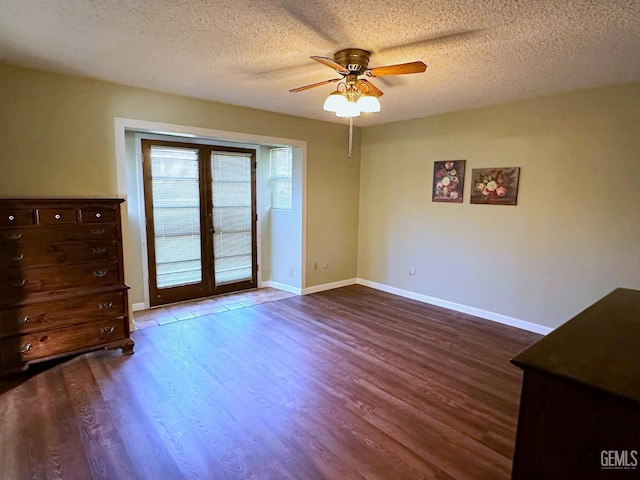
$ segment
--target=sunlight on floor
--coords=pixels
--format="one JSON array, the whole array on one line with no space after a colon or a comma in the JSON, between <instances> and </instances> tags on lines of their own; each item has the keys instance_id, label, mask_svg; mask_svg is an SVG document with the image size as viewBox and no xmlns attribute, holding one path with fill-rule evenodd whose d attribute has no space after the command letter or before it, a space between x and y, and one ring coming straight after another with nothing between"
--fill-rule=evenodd
<instances>
[{"instance_id":1,"label":"sunlight on floor","mask_svg":"<svg viewBox=\"0 0 640 480\"><path fill-rule=\"evenodd\" d=\"M134 312L134 320L137 330L185 320L192 318L219 313L291 297L295 294L272 288L262 288L260 289L195 300L190 302L185 302Z\"/></svg>"}]
</instances>

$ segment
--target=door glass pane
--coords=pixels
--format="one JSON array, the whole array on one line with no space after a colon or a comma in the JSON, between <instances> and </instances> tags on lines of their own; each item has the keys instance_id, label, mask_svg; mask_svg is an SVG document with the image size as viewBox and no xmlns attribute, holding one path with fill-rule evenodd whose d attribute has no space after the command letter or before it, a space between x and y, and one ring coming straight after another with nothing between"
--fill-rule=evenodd
<instances>
[{"instance_id":1,"label":"door glass pane","mask_svg":"<svg viewBox=\"0 0 640 480\"><path fill-rule=\"evenodd\" d=\"M252 207L251 182L251 162L252 158L250 154L219 153L213 152L211 158L212 164L214 244L215 282L218 285L253 279L252 225L251 217Z\"/></svg>"},{"instance_id":2,"label":"door glass pane","mask_svg":"<svg viewBox=\"0 0 640 480\"><path fill-rule=\"evenodd\" d=\"M202 274L200 227L200 205L198 155L198 149L159 146L151 146L151 160L153 207L156 273L157 288L166 288L202 282Z\"/></svg>"}]
</instances>

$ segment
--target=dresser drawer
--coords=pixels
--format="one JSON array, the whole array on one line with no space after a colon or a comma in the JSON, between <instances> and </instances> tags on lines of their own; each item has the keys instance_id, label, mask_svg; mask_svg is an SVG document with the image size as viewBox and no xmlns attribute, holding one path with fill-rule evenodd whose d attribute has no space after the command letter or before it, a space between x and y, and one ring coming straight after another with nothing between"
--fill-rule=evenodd
<instances>
[{"instance_id":1,"label":"dresser drawer","mask_svg":"<svg viewBox=\"0 0 640 480\"><path fill-rule=\"evenodd\" d=\"M0 227L13 226L23 226L30 225L34 224L34 211L31 209L0 209Z\"/></svg>"},{"instance_id":2,"label":"dresser drawer","mask_svg":"<svg viewBox=\"0 0 640 480\"><path fill-rule=\"evenodd\" d=\"M105 320L124 316L126 307L124 303L124 291L118 292L104 292L83 296L73 296L60 300L17 307L9 310L0 311L0 337L33 332L49 329L54 329L70 325L84 323L90 321Z\"/></svg>"},{"instance_id":3,"label":"dresser drawer","mask_svg":"<svg viewBox=\"0 0 640 480\"><path fill-rule=\"evenodd\" d=\"M10 228L6 228L0 229L0 246L26 245L55 243L93 239L116 239L116 224L91 225L75 225L55 227Z\"/></svg>"},{"instance_id":4,"label":"dresser drawer","mask_svg":"<svg viewBox=\"0 0 640 480\"><path fill-rule=\"evenodd\" d=\"M37 209L38 223L42 225L72 224L74 224L78 222L77 208L40 208L42 209Z\"/></svg>"},{"instance_id":5,"label":"dresser drawer","mask_svg":"<svg viewBox=\"0 0 640 480\"><path fill-rule=\"evenodd\" d=\"M106 208L102 209L98 208L80 208L81 215L81 219L83 223L103 223L114 222L116 219L116 214L115 210Z\"/></svg>"},{"instance_id":6,"label":"dresser drawer","mask_svg":"<svg viewBox=\"0 0 640 480\"><path fill-rule=\"evenodd\" d=\"M118 252L115 240L111 241L105 240L92 241L36 245L31 245L16 247L0 247L0 268L15 269L28 268L102 261L116 261Z\"/></svg>"},{"instance_id":7,"label":"dresser drawer","mask_svg":"<svg viewBox=\"0 0 640 480\"><path fill-rule=\"evenodd\" d=\"M74 351L88 350L126 338L125 318L101 321L43 332L18 336L0 340L0 347L3 357L3 362L9 365L14 365L39 359L58 355Z\"/></svg>"},{"instance_id":8,"label":"dresser drawer","mask_svg":"<svg viewBox=\"0 0 640 480\"><path fill-rule=\"evenodd\" d=\"M74 288L108 286L123 283L117 262L106 263L86 264L71 266L26 269L21 271L13 270L0 271L0 300L19 300L34 294Z\"/></svg>"}]
</instances>

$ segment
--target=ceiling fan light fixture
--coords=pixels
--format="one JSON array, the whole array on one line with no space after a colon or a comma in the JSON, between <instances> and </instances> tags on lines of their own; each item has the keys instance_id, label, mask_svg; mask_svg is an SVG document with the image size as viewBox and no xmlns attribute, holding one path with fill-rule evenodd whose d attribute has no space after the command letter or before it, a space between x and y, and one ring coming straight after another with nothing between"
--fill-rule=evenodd
<instances>
[{"instance_id":1,"label":"ceiling fan light fixture","mask_svg":"<svg viewBox=\"0 0 640 480\"><path fill-rule=\"evenodd\" d=\"M347 100L346 102L343 102L339 109L335 112L337 117L346 118L351 118L360 116L360 110L358 106L355 101L351 100Z\"/></svg>"},{"instance_id":2,"label":"ceiling fan light fixture","mask_svg":"<svg viewBox=\"0 0 640 480\"><path fill-rule=\"evenodd\" d=\"M378 98L373 95L367 94L362 94L356 103L360 111L364 113L376 113L381 111L381 106Z\"/></svg>"},{"instance_id":3,"label":"ceiling fan light fixture","mask_svg":"<svg viewBox=\"0 0 640 480\"><path fill-rule=\"evenodd\" d=\"M342 93L336 90L329 95L324 102L323 109L328 112L337 112L340 108L344 108L344 104L346 104L347 100Z\"/></svg>"}]
</instances>

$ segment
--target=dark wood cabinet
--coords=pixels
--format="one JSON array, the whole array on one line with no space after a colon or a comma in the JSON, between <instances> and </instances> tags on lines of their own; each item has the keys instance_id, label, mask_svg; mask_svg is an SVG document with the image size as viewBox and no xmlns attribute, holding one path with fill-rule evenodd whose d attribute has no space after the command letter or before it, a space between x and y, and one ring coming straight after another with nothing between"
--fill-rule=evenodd
<instances>
[{"instance_id":1,"label":"dark wood cabinet","mask_svg":"<svg viewBox=\"0 0 640 480\"><path fill-rule=\"evenodd\" d=\"M109 198L77 198L73 199L0 199L0 377L25 368L32 363L101 348L121 348L124 354L133 353L134 342L130 339L127 292L128 288L124 282L120 212L121 199Z\"/></svg>"},{"instance_id":2,"label":"dark wood cabinet","mask_svg":"<svg viewBox=\"0 0 640 480\"><path fill-rule=\"evenodd\" d=\"M640 290L617 289L514 358L512 362L524 370L522 392L512 475L513 480L617 479L640 479Z\"/></svg>"}]
</instances>

